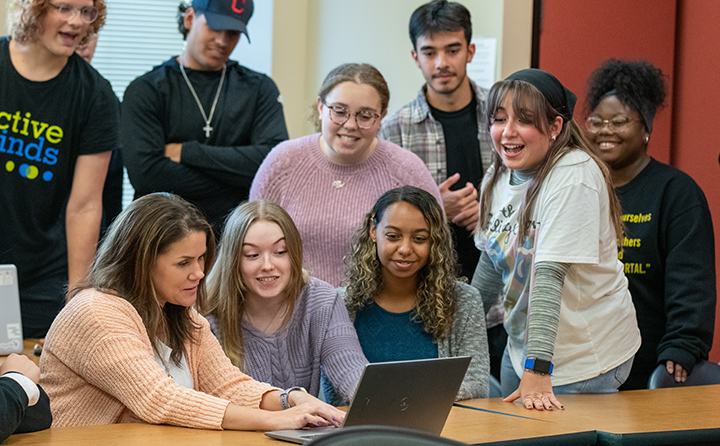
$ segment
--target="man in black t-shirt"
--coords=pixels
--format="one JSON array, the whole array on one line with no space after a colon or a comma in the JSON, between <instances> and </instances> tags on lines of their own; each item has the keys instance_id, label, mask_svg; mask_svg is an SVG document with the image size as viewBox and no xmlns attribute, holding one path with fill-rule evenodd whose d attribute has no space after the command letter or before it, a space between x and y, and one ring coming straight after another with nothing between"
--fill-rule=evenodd
<instances>
[{"instance_id":1,"label":"man in black t-shirt","mask_svg":"<svg viewBox=\"0 0 720 446\"><path fill-rule=\"evenodd\" d=\"M75 52L77 46L100 28L104 22L106 10L105 1L57 3L27 0L14 6L23 9L23 14L13 14L13 37L0 39L0 192L0 262L17 266L24 337L43 337L62 306L68 282L71 286L83 278L93 258L98 240L102 213L102 189L112 151L117 145L119 103L109 83Z\"/></svg>"},{"instance_id":2,"label":"man in black t-shirt","mask_svg":"<svg viewBox=\"0 0 720 446\"><path fill-rule=\"evenodd\" d=\"M478 192L484 170L491 164L492 146L482 119L487 90L474 84L467 76L466 65L471 62L475 52L475 45L471 43L472 29L469 11L459 3L443 1L433 1L418 8L411 16L409 30L413 48L411 54L426 80L415 99L384 120L379 137L393 142L415 153L424 161L440 188L446 214L452 230L462 275L471 280L481 253L475 247L472 234L479 217ZM506 338L502 327L503 307L498 303L489 310L486 321L490 345L492 374L499 377L499 365Z\"/></svg>"},{"instance_id":3,"label":"man in black t-shirt","mask_svg":"<svg viewBox=\"0 0 720 446\"><path fill-rule=\"evenodd\" d=\"M173 192L198 205L213 225L217 236L227 214L248 196L251 183L257 169L271 148L288 138L279 91L270 78L240 65L229 58L243 33L247 34L247 24L253 12L253 0L194 0L189 8L181 4L179 24L187 43L182 54L172 58L132 82L126 90L122 106L121 135L123 158L137 197L154 192Z\"/></svg>"}]
</instances>

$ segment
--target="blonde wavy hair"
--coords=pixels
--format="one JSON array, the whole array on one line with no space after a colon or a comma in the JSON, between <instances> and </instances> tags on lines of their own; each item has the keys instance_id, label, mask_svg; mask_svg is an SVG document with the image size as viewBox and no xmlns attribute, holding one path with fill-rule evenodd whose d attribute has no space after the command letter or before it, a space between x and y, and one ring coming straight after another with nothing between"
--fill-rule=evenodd
<instances>
[{"instance_id":1,"label":"blonde wavy hair","mask_svg":"<svg viewBox=\"0 0 720 446\"><path fill-rule=\"evenodd\" d=\"M433 335L435 339L443 339L450 333L457 305L456 281L458 273L457 256L453 247L452 236L444 217L444 212L433 196L424 190L411 186L405 186L387 191L378 199L373 208L364 218L362 227L357 231L353 239L352 250L346 276L347 289L346 294L347 305L351 318L360 310L373 301L383 288L383 267L378 256L377 247L370 234L372 228L376 228L382 220L386 210L395 203L404 202L413 206L421 212L429 229L429 253L426 265L418 273L417 304L415 309L417 321L422 322L425 331Z\"/></svg>"},{"instance_id":2,"label":"blonde wavy hair","mask_svg":"<svg viewBox=\"0 0 720 446\"><path fill-rule=\"evenodd\" d=\"M51 6L51 0L14 0L11 6L8 18L12 37L20 43L27 43L35 39L37 35L43 32L41 20L48 12ZM80 39L79 46L87 43L91 34L96 34L105 23L107 12L105 0L93 0L93 4L98 11L98 16L96 20L89 25L88 34Z\"/></svg>"},{"instance_id":3,"label":"blonde wavy hair","mask_svg":"<svg viewBox=\"0 0 720 446\"><path fill-rule=\"evenodd\" d=\"M574 120L567 121L563 118L562 128L556 139L551 141L547 154L533 172L524 196L518 217L518 243L522 243L527 234L534 205L543 182L557 162L567 153L574 150L580 150L588 155L601 170L608 194L610 214L617 240L622 240L623 234L622 213L619 201L615 193L607 165L594 153L589 142ZM505 80L494 84L487 97L486 125L489 132L493 121L507 94L512 94L512 106L515 114L526 122L530 122L538 131L547 136L551 125L560 114L554 109L537 88L528 82L520 80ZM484 184L480 199L480 217L475 233L485 230L489 227L492 191L501 173L507 169L496 148L493 152L492 170L486 184Z\"/></svg>"},{"instance_id":4,"label":"blonde wavy hair","mask_svg":"<svg viewBox=\"0 0 720 446\"><path fill-rule=\"evenodd\" d=\"M308 280L308 275L302 268L303 249L301 236L289 214L281 206L271 201L260 200L242 203L228 217L219 246L216 265L208 275L208 300L199 310L204 314L213 316L218 322L223 350L230 359L232 363L241 369L245 369L242 329L242 321L245 309L247 288L241 275L242 248L248 231L253 224L260 221L272 222L279 226L285 237L286 247L291 263L290 281L284 292L284 301L288 308L283 323L284 327L291 318L296 300Z\"/></svg>"}]
</instances>

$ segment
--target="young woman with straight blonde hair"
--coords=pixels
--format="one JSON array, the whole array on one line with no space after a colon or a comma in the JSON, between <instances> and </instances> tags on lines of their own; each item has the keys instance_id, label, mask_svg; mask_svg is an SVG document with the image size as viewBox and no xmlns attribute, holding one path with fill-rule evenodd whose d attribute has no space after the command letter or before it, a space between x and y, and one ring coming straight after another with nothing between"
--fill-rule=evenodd
<instances>
[{"instance_id":1,"label":"young woman with straight blonde hair","mask_svg":"<svg viewBox=\"0 0 720 446\"><path fill-rule=\"evenodd\" d=\"M346 401L352 397L367 360L363 354L343 303L335 289L328 283L309 276L302 268L303 249L301 237L288 213L278 205L269 201L262 200L244 203L234 210L227 221L219 249L218 260L208 277L209 297L206 313L214 332L220 339L224 350L233 363L254 378L287 389L302 388L316 397L320 391L321 368Z\"/></svg>"}]
</instances>

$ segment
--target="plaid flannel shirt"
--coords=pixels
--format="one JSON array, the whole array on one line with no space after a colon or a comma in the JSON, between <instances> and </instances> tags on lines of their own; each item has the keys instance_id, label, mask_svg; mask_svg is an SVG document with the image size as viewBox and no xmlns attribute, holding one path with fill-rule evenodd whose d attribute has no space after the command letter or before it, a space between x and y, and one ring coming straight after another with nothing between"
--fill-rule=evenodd
<instances>
[{"instance_id":1,"label":"plaid flannel shirt","mask_svg":"<svg viewBox=\"0 0 720 446\"><path fill-rule=\"evenodd\" d=\"M379 138L385 139L413 152L421 158L428 168L434 180L439 184L448 178L445 139L441 123L434 118L431 113L425 97L426 84L422 86L416 98L394 113L383 120ZM480 157L484 169L488 168L492 161L492 145L483 119L485 102L489 90L477 86L470 80L471 86L477 97L478 138L480 149Z\"/></svg>"}]
</instances>

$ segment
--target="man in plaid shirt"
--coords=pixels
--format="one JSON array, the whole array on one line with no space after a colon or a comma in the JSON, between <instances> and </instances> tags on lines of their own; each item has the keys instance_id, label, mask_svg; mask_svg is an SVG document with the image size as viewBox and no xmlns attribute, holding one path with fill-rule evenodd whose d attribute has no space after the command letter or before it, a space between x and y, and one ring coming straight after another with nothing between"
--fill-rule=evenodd
<instances>
[{"instance_id":1,"label":"man in plaid shirt","mask_svg":"<svg viewBox=\"0 0 720 446\"><path fill-rule=\"evenodd\" d=\"M484 171L491 163L492 147L486 126L482 119L487 90L474 84L467 76L466 65L471 62L475 51L475 45L471 43L472 29L469 11L461 4L442 0L429 2L415 10L410 19L409 31L413 47L411 54L426 80L415 99L384 120L378 136L395 143L417 154L425 163L440 189L446 214L453 233L462 275L471 280L481 253L475 247L472 235L479 216L478 191ZM499 366L506 339L502 324L504 311L498 302L487 314L487 322L493 375L499 376Z\"/></svg>"}]
</instances>

